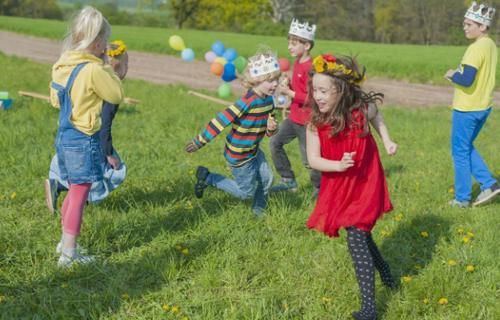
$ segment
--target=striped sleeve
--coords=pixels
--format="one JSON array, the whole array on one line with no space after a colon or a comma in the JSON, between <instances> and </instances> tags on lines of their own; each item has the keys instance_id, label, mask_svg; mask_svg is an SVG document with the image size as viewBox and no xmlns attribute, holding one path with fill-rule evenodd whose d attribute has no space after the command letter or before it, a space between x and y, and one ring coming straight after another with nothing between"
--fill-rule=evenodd
<instances>
[{"instance_id":1,"label":"striped sleeve","mask_svg":"<svg viewBox=\"0 0 500 320\"><path fill-rule=\"evenodd\" d=\"M203 132L196 137L193 141L199 146L203 146L210 142L228 126L234 122L238 118L248 110L248 105L243 102L242 100L238 100L232 105L217 114L217 116L210 121Z\"/></svg>"}]
</instances>

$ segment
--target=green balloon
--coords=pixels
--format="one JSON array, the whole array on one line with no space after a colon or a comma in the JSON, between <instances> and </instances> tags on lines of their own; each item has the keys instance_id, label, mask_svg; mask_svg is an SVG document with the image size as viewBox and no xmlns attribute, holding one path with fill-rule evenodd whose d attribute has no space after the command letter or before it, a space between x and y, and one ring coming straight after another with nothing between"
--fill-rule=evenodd
<instances>
[{"instance_id":1,"label":"green balloon","mask_svg":"<svg viewBox=\"0 0 500 320\"><path fill-rule=\"evenodd\" d=\"M238 56L233 62L234 66L235 64L236 70L240 73L242 73L244 70L247 64L247 60L242 56Z\"/></svg>"},{"instance_id":2,"label":"green balloon","mask_svg":"<svg viewBox=\"0 0 500 320\"><path fill-rule=\"evenodd\" d=\"M224 83L220 85L218 89L218 96L221 98L228 98L230 97L232 93L231 87L228 83Z\"/></svg>"}]
</instances>

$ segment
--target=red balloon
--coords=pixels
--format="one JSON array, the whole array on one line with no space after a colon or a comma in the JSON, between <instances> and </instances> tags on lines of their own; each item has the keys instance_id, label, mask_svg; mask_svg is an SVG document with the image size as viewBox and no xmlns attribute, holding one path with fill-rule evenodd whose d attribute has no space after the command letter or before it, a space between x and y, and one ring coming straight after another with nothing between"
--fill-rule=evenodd
<instances>
[{"instance_id":1,"label":"red balloon","mask_svg":"<svg viewBox=\"0 0 500 320\"><path fill-rule=\"evenodd\" d=\"M217 62L215 62L210 65L210 70L213 74L217 76L221 76L224 70L224 66L221 64Z\"/></svg>"},{"instance_id":2,"label":"red balloon","mask_svg":"<svg viewBox=\"0 0 500 320\"><path fill-rule=\"evenodd\" d=\"M284 72L288 71L290 68L290 63L288 59L284 58L280 58L278 61L280 66L281 71Z\"/></svg>"}]
</instances>

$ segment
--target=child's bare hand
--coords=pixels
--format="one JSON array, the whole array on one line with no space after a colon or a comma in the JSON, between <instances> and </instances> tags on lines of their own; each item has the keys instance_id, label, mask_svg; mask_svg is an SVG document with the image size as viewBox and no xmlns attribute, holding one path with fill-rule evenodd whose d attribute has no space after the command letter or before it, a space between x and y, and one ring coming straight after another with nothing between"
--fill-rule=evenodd
<instances>
[{"instance_id":1,"label":"child's bare hand","mask_svg":"<svg viewBox=\"0 0 500 320\"><path fill-rule=\"evenodd\" d=\"M120 159L114 156L110 155L111 156L107 156L107 161L114 170L116 170L120 168L121 164Z\"/></svg>"},{"instance_id":2,"label":"child's bare hand","mask_svg":"<svg viewBox=\"0 0 500 320\"><path fill-rule=\"evenodd\" d=\"M273 115L270 115L267 122L267 130L271 132L276 131L278 126L277 122L274 117Z\"/></svg>"},{"instance_id":3,"label":"child's bare hand","mask_svg":"<svg viewBox=\"0 0 500 320\"><path fill-rule=\"evenodd\" d=\"M386 150L387 154L391 156L396 154L398 148L398 144L391 140L387 140L389 141L384 141L384 146Z\"/></svg>"},{"instance_id":4,"label":"child's bare hand","mask_svg":"<svg viewBox=\"0 0 500 320\"><path fill-rule=\"evenodd\" d=\"M449 69L446 73L444 77L449 80L450 79L451 79L456 71L457 70L451 69Z\"/></svg>"},{"instance_id":5,"label":"child's bare hand","mask_svg":"<svg viewBox=\"0 0 500 320\"><path fill-rule=\"evenodd\" d=\"M189 153L192 153L198 150L199 150L200 147L193 141L189 142L185 147L185 151Z\"/></svg>"},{"instance_id":6,"label":"child's bare hand","mask_svg":"<svg viewBox=\"0 0 500 320\"><path fill-rule=\"evenodd\" d=\"M338 172L343 172L355 165L354 164L353 156L355 155L355 152L345 152L343 155L342 159L339 162Z\"/></svg>"}]
</instances>

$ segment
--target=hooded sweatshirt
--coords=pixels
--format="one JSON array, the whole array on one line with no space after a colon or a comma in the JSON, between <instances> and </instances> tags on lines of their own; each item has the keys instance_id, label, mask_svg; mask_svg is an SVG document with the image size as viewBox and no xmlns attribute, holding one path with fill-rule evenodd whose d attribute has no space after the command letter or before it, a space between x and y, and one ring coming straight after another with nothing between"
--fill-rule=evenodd
<instances>
[{"instance_id":1,"label":"hooded sweatshirt","mask_svg":"<svg viewBox=\"0 0 500 320\"><path fill-rule=\"evenodd\" d=\"M124 95L120 80L115 74L111 66L103 64L101 59L89 53L78 51L68 51L63 53L52 69L52 80L60 85L65 86L73 69L80 63L89 62L80 71L75 80L70 94L72 102L72 112L70 120L74 127L87 135L91 135L99 131L101 126L101 117L102 105L104 100L113 104L119 104L123 99ZM52 105L60 109L57 91L51 87L50 90L50 100Z\"/></svg>"}]
</instances>

